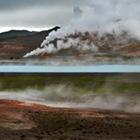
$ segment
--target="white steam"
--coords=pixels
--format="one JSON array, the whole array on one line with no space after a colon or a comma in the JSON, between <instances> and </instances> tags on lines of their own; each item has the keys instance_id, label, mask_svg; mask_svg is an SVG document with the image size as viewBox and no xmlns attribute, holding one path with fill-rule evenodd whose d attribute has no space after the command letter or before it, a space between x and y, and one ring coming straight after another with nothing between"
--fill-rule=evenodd
<instances>
[{"instance_id":1,"label":"white steam","mask_svg":"<svg viewBox=\"0 0 140 140\"><path fill-rule=\"evenodd\" d=\"M140 95L138 94L133 96L128 94L113 94L111 93L107 94L103 94L95 93L92 91L84 93L81 94L78 90L75 90L73 86L69 86L64 84L59 84L61 85L56 85L54 89L54 85L50 86L48 86L43 90L32 89L28 89L17 91L1 91L0 94L0 99L7 99L20 101L27 102L32 102L42 104L49 106L56 107L85 108L92 108L103 109L120 110L130 112L140 112L140 104L139 99L140 101Z\"/></svg>"},{"instance_id":2,"label":"white steam","mask_svg":"<svg viewBox=\"0 0 140 140\"><path fill-rule=\"evenodd\" d=\"M140 7L140 1L138 0L106 0L108 1L102 0L87 0L87 4L85 6L81 7L77 6L78 7L74 7L74 17L71 22L66 25L59 30L55 32L55 31L51 32L49 36L46 37L46 38L41 45L41 47L25 55L24 57L27 57L33 55L37 55L44 52L48 54L51 53L55 53L63 49L73 48L82 51L91 51L96 53L98 50L100 46L94 39L96 34L98 33L98 36L102 36L106 34L111 34L117 38L125 32L127 36L131 38L140 39L140 31L139 33L140 25L140 10L139 5ZM88 36L88 38L85 37ZM89 34L84 34L87 33Z\"/></svg>"}]
</instances>

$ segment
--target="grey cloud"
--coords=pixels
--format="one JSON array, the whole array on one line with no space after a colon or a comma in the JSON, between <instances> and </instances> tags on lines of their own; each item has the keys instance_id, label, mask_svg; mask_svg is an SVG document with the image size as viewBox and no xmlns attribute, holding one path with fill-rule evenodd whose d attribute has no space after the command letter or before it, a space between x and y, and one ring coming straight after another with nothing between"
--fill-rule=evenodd
<instances>
[{"instance_id":1,"label":"grey cloud","mask_svg":"<svg viewBox=\"0 0 140 140\"><path fill-rule=\"evenodd\" d=\"M2 22L0 24L4 26L5 25L9 26L12 25L19 25L26 24L28 26L35 26L39 27L44 26L51 26L57 24L61 25L67 22L71 19L72 15L71 9L68 8L70 7L62 8L56 8L46 9L45 7L41 7L36 9L36 7L35 7L31 9L27 9L19 11L14 11L9 17L9 12L5 13L0 13L0 15Z\"/></svg>"},{"instance_id":2,"label":"grey cloud","mask_svg":"<svg viewBox=\"0 0 140 140\"><path fill-rule=\"evenodd\" d=\"M68 22L72 18L73 14L73 7L76 5L84 5L86 2L86 0L0 0L0 28L5 27L35 27L39 28L53 26L58 25L62 25Z\"/></svg>"},{"instance_id":3,"label":"grey cloud","mask_svg":"<svg viewBox=\"0 0 140 140\"><path fill-rule=\"evenodd\" d=\"M15 10L21 8L36 6L38 6L45 5L46 7L53 6L66 6L76 4L84 4L85 2L85 0L0 0L0 11L5 10L5 11L8 10Z\"/></svg>"}]
</instances>

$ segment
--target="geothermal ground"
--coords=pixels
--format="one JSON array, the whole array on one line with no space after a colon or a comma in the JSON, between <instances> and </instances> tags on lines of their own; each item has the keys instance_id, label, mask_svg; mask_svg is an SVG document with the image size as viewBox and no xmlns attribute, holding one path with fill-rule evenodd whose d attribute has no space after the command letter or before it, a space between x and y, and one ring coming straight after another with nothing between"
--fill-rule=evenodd
<instances>
[{"instance_id":1,"label":"geothermal ground","mask_svg":"<svg viewBox=\"0 0 140 140\"><path fill-rule=\"evenodd\" d=\"M140 140L140 105L139 103L140 97L139 90L140 92L140 74L81 74L77 75L71 74L58 75L44 74L7 74L0 74L0 140Z\"/></svg>"},{"instance_id":2,"label":"geothermal ground","mask_svg":"<svg viewBox=\"0 0 140 140\"><path fill-rule=\"evenodd\" d=\"M136 140L140 140L140 114L134 114L115 111L100 110L94 109L78 109L56 108L52 108L45 106L31 103L6 100L0 100L0 139L5 140L94 140L129 140L131 139Z\"/></svg>"}]
</instances>

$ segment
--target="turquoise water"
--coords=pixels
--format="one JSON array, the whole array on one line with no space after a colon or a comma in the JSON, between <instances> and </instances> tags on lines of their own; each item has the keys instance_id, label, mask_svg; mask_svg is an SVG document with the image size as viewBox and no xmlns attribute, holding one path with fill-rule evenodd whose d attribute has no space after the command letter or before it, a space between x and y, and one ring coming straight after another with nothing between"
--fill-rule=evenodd
<instances>
[{"instance_id":1,"label":"turquoise water","mask_svg":"<svg viewBox=\"0 0 140 140\"><path fill-rule=\"evenodd\" d=\"M53 66L33 65L1 65L0 68L0 72L3 73L139 73L140 71L140 65L102 65L86 66Z\"/></svg>"}]
</instances>

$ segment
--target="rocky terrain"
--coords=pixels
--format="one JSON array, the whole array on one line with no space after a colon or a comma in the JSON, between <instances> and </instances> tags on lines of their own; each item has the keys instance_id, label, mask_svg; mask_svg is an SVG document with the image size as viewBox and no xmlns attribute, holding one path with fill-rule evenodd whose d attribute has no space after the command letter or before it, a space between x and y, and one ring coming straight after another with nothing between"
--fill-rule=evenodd
<instances>
[{"instance_id":1,"label":"rocky terrain","mask_svg":"<svg viewBox=\"0 0 140 140\"><path fill-rule=\"evenodd\" d=\"M0 33L0 58L3 59L19 59L23 57L23 55L24 55L28 52L39 47L43 39L51 32L55 30L55 31L60 28L59 27L55 27L49 30L38 32L32 32L24 30L12 30L8 32Z\"/></svg>"},{"instance_id":2,"label":"rocky terrain","mask_svg":"<svg viewBox=\"0 0 140 140\"><path fill-rule=\"evenodd\" d=\"M61 50L55 54L49 54L51 56L76 56L84 58L84 55L86 59L88 53L89 56L94 56L95 59L99 57L104 60L104 59L108 58L109 59L113 57L122 57L127 58L129 57L136 58L140 56L140 42L137 40L133 38L129 38L129 36L125 33L124 33L119 36L108 34L102 36L98 36L98 34L94 33L91 34L87 32L83 33L75 33L77 34L66 36L68 37L61 41L67 41L68 38L72 38L74 39L78 37L83 43L86 41L90 47L90 44L94 43L98 47L98 51L95 53L93 53L89 51L80 51L70 48L62 50ZM39 32L35 32L33 30L32 32L24 30L19 31L15 30L7 31L9 32L0 33L0 59L22 59L25 54L34 50L37 48L39 48L42 42L49 33L55 30L55 31L59 29L57 26L49 30ZM49 55L46 53L42 53L36 58L40 58L48 56ZM52 43L56 44L58 40L54 40Z\"/></svg>"},{"instance_id":3,"label":"rocky terrain","mask_svg":"<svg viewBox=\"0 0 140 140\"><path fill-rule=\"evenodd\" d=\"M139 108L140 106L139 102L140 96L139 97L140 85L140 74L84 74L86 75L78 74L75 75L71 74L58 75L56 74L20 74L10 74L6 73L0 75L0 140L140 140L140 112ZM85 108L81 108L74 106L70 106L67 108L64 106L60 108L58 102L59 101L76 101L77 104L80 100L82 104L86 103L89 105L90 98L95 105L83 107ZM49 102L48 101L55 103L55 107L48 106ZM90 94L94 96L85 96ZM109 106L105 106L107 102ZM108 108L111 107L116 106L115 108ZM98 98L92 98L96 96Z\"/></svg>"},{"instance_id":4,"label":"rocky terrain","mask_svg":"<svg viewBox=\"0 0 140 140\"><path fill-rule=\"evenodd\" d=\"M78 39L81 41L78 43L84 44L84 43L88 46L92 46L93 44L98 48L94 53L94 51L92 52L89 48L89 52L87 49L86 51L81 49L81 51L75 50L74 51L74 47L76 48L76 46L74 46L73 49L65 49L60 51L59 54L63 54L68 52L75 55L79 53L80 51L80 55L79 56L87 53L91 55L92 54L94 54L95 57L100 56L109 57L107 58L114 57L118 57L116 56L125 57L139 57L140 55L140 43L138 39L133 38L126 33L125 32L119 35L113 34L114 33L110 34L99 35L98 33L94 33L86 32L82 33L78 32L79 33L72 34L67 36L63 39L62 40L64 43L65 45L65 41L70 38L73 38L74 40Z\"/></svg>"},{"instance_id":5,"label":"rocky terrain","mask_svg":"<svg viewBox=\"0 0 140 140\"><path fill-rule=\"evenodd\" d=\"M94 140L134 140L140 140L140 114L134 114L122 112L93 109L77 109L57 108L53 108L42 105L35 104L33 103L4 100L0 100L0 139L5 140Z\"/></svg>"}]
</instances>

